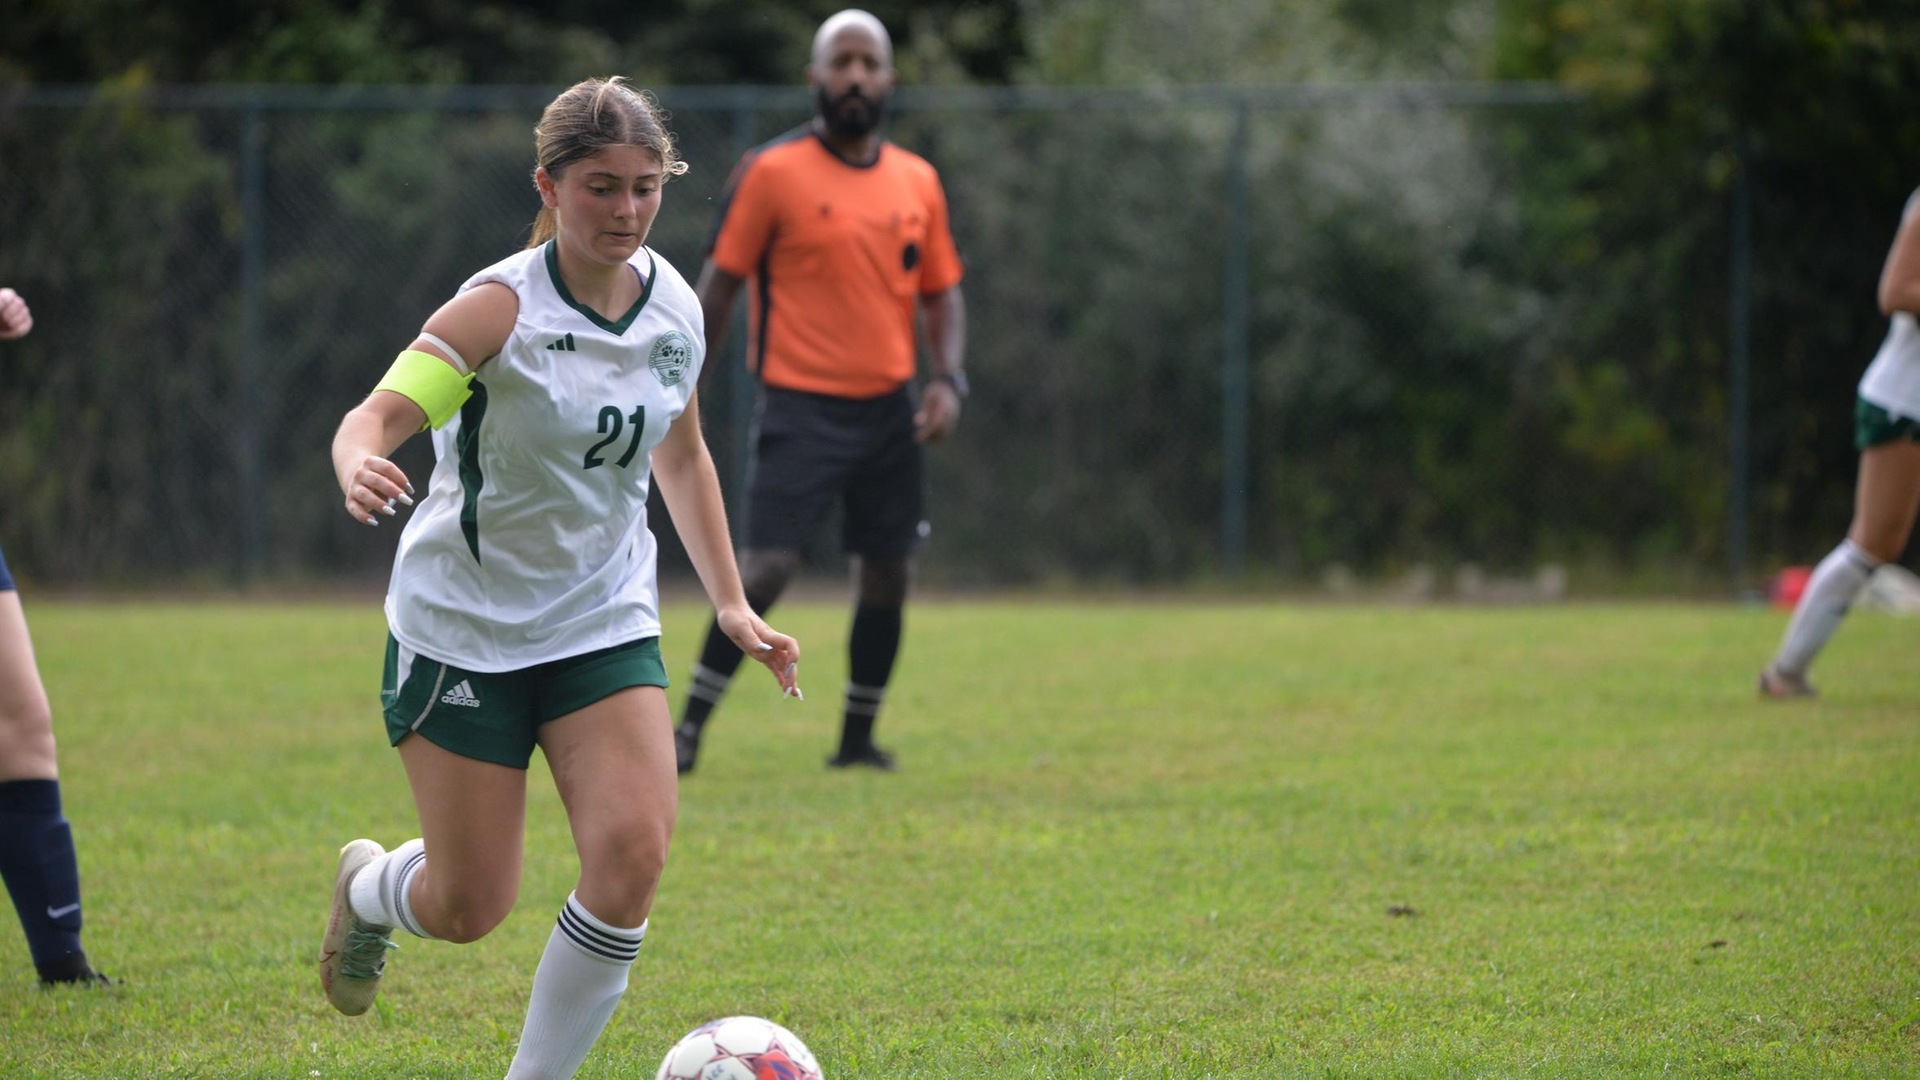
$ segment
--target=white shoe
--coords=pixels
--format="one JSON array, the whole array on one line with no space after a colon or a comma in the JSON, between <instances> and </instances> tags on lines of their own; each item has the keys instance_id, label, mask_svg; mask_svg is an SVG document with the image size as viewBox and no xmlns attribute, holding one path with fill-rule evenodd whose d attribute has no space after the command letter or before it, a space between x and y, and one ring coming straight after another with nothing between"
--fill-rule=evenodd
<instances>
[{"instance_id":1,"label":"white shoe","mask_svg":"<svg viewBox=\"0 0 1920 1080\"><path fill-rule=\"evenodd\" d=\"M1817 692L1805 677L1788 674L1770 664L1760 672L1758 683L1758 694L1764 698L1780 700L1818 697Z\"/></svg>"},{"instance_id":2,"label":"white shoe","mask_svg":"<svg viewBox=\"0 0 1920 1080\"><path fill-rule=\"evenodd\" d=\"M389 949L396 948L391 941L392 928L366 923L354 915L349 898L350 883L357 872L386 852L379 844L369 839L355 839L341 849L331 907L318 963L321 986L329 1002L345 1015L360 1015L369 1009L376 995Z\"/></svg>"}]
</instances>

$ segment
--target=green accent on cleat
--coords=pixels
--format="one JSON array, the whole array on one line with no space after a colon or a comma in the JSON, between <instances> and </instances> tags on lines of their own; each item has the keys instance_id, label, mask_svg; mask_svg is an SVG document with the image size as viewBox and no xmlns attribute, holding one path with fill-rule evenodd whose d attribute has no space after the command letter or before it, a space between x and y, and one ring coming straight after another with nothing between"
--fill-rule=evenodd
<instances>
[{"instance_id":1,"label":"green accent on cleat","mask_svg":"<svg viewBox=\"0 0 1920 1080\"><path fill-rule=\"evenodd\" d=\"M388 950L398 948L391 940L392 928L365 923L353 913L350 901L350 886L354 876L385 851L377 842L358 838L341 849L331 907L318 962L321 986L330 1004L346 1015L361 1015L371 1006L377 994Z\"/></svg>"}]
</instances>

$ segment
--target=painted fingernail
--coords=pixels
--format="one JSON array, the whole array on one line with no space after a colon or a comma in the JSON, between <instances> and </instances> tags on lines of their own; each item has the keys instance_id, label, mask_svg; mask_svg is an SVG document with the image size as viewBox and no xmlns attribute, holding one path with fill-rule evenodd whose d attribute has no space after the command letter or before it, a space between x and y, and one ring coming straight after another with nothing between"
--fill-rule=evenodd
<instances>
[{"instance_id":1,"label":"painted fingernail","mask_svg":"<svg viewBox=\"0 0 1920 1080\"><path fill-rule=\"evenodd\" d=\"M414 486L410 482L406 484L406 492L409 494L413 494L415 490Z\"/></svg>"},{"instance_id":2,"label":"painted fingernail","mask_svg":"<svg viewBox=\"0 0 1920 1080\"><path fill-rule=\"evenodd\" d=\"M399 502L405 505L410 506L414 505L414 500L408 495L403 493L397 496L396 497Z\"/></svg>"},{"instance_id":3,"label":"painted fingernail","mask_svg":"<svg viewBox=\"0 0 1920 1080\"><path fill-rule=\"evenodd\" d=\"M797 673L797 661L792 662L791 661L785 670L785 674L791 676Z\"/></svg>"},{"instance_id":4,"label":"painted fingernail","mask_svg":"<svg viewBox=\"0 0 1920 1080\"><path fill-rule=\"evenodd\" d=\"M757 645L757 649L760 651L771 651L774 647L770 644L762 642Z\"/></svg>"},{"instance_id":5,"label":"painted fingernail","mask_svg":"<svg viewBox=\"0 0 1920 1080\"><path fill-rule=\"evenodd\" d=\"M388 516L393 516L397 513L393 504L390 502L379 508L379 512Z\"/></svg>"},{"instance_id":6,"label":"painted fingernail","mask_svg":"<svg viewBox=\"0 0 1920 1080\"><path fill-rule=\"evenodd\" d=\"M371 526L377 526L379 523L377 519L370 515L366 520L366 523Z\"/></svg>"}]
</instances>

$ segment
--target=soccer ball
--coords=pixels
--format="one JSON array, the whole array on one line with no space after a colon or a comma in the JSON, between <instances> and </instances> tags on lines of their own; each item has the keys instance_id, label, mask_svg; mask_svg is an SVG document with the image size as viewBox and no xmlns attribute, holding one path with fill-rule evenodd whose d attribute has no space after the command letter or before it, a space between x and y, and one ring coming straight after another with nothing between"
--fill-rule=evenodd
<instances>
[{"instance_id":1,"label":"soccer ball","mask_svg":"<svg viewBox=\"0 0 1920 1080\"><path fill-rule=\"evenodd\" d=\"M825 1080L812 1052L791 1032L780 1025L759 1017L738 1016L714 1020L699 1026L679 1041L665 1056L655 1080Z\"/></svg>"}]
</instances>

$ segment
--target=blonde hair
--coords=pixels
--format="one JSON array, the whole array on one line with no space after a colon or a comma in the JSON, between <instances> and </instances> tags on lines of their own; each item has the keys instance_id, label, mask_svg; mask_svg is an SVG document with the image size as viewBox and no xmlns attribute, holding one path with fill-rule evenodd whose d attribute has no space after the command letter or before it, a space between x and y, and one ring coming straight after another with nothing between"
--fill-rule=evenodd
<instances>
[{"instance_id":1,"label":"blonde hair","mask_svg":"<svg viewBox=\"0 0 1920 1080\"><path fill-rule=\"evenodd\" d=\"M684 175L690 166L677 156L673 139L666 126L667 115L647 91L632 87L620 76L582 80L563 92L546 107L535 130L537 163L556 181L570 164L613 146L636 146L657 155L667 178ZM556 226L554 209L542 206L532 225L528 248L536 247L554 237Z\"/></svg>"}]
</instances>

